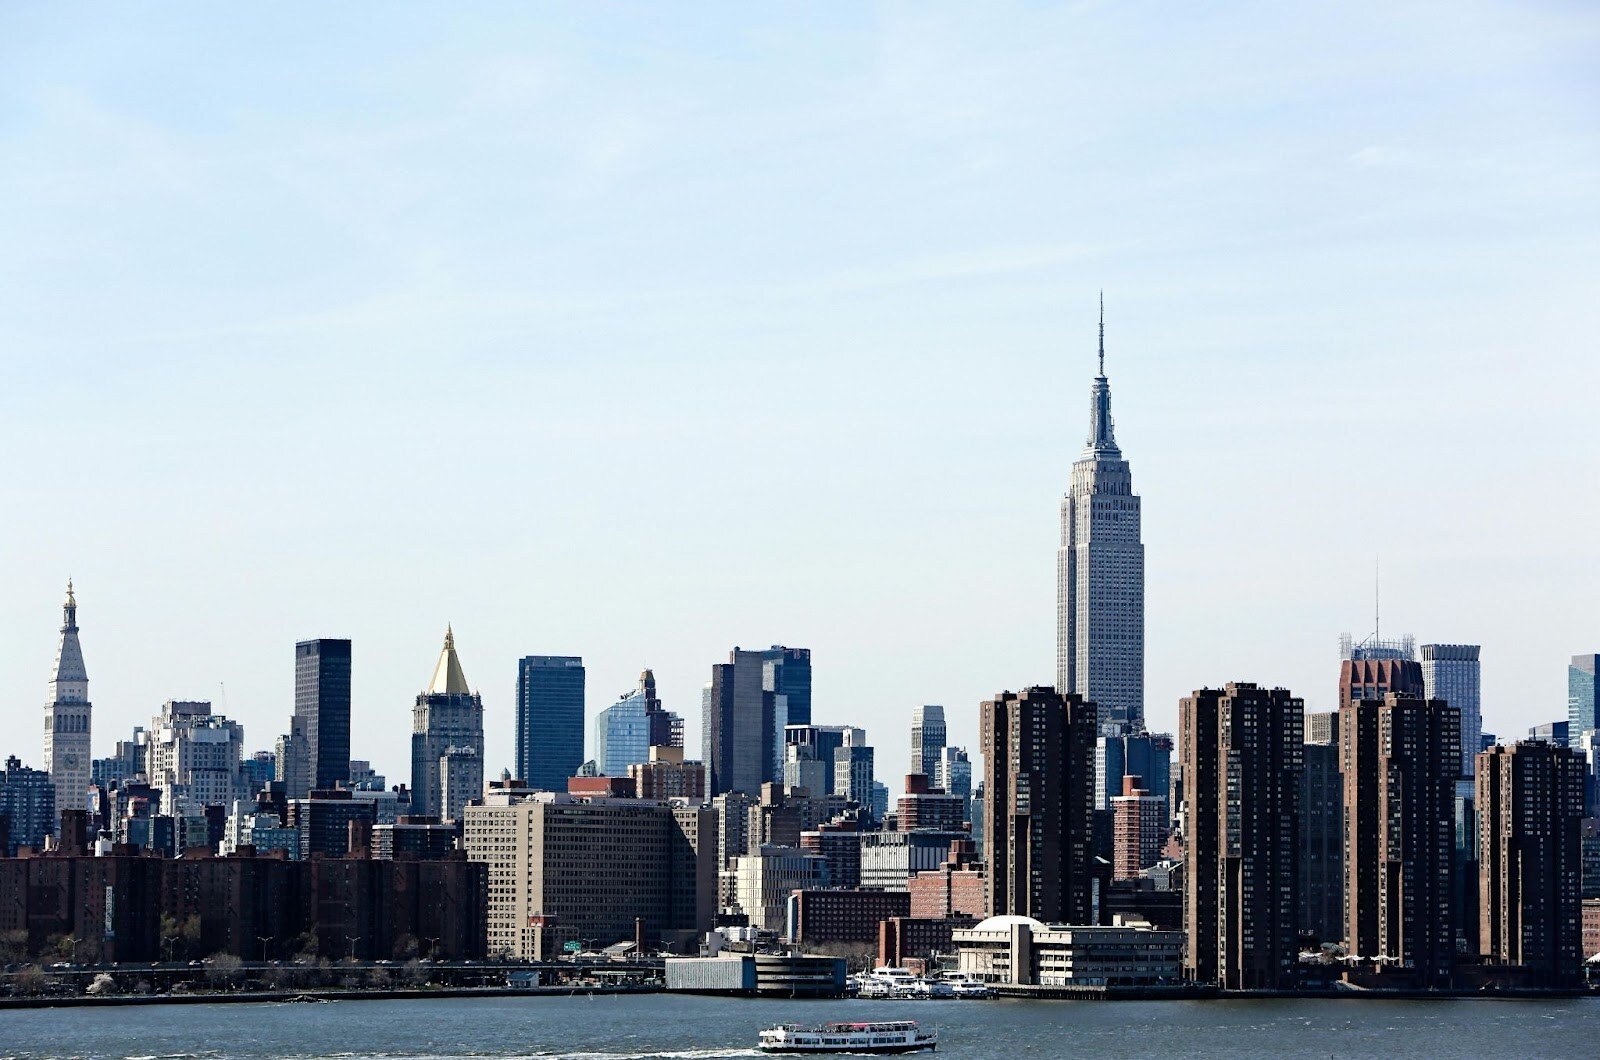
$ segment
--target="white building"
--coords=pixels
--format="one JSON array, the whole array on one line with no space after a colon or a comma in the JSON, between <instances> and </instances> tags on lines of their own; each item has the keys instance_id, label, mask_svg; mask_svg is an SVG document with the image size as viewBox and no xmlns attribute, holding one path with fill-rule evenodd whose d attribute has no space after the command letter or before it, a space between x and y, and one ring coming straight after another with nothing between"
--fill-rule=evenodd
<instances>
[{"instance_id":1,"label":"white building","mask_svg":"<svg viewBox=\"0 0 1600 1060\"><path fill-rule=\"evenodd\" d=\"M1017 914L991 917L970 928L954 930L952 940L957 951L959 973L987 982L1015 985L1052 986L1140 986L1179 982L1184 932L1154 929L1148 922L1118 914L1112 926L1049 925Z\"/></svg>"},{"instance_id":2,"label":"white building","mask_svg":"<svg viewBox=\"0 0 1600 1060\"><path fill-rule=\"evenodd\" d=\"M161 813L173 816L200 814L205 806L229 806L245 795L242 770L244 736L241 724L212 713L209 701L168 701L152 722L148 737L146 774L151 785L163 791Z\"/></svg>"},{"instance_id":3,"label":"white building","mask_svg":"<svg viewBox=\"0 0 1600 1060\"><path fill-rule=\"evenodd\" d=\"M1062 500L1057 585L1057 688L1063 692L1075 692L1098 705L1101 723L1142 731L1144 715L1144 549L1142 544L1140 498L1132 492L1130 467L1115 442L1108 380L1104 371L1104 318L1102 301L1100 332L1099 370L1092 387L1090 433L1083 452L1072 468L1070 489Z\"/></svg>"},{"instance_id":4,"label":"white building","mask_svg":"<svg viewBox=\"0 0 1600 1060\"><path fill-rule=\"evenodd\" d=\"M777 932L786 931L789 894L796 889L815 889L828 887L827 861L824 857L792 847L761 846L756 854L736 856L731 869L735 905L748 917L749 927Z\"/></svg>"}]
</instances>

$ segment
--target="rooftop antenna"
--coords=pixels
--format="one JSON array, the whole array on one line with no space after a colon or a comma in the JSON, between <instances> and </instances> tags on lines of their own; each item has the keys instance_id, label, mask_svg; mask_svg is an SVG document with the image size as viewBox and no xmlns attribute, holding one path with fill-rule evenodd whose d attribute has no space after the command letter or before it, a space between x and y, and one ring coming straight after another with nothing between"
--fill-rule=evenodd
<instances>
[{"instance_id":1,"label":"rooftop antenna","mask_svg":"<svg viewBox=\"0 0 1600 1060\"><path fill-rule=\"evenodd\" d=\"M1374 643L1378 642L1381 629L1380 616L1381 589L1380 566L1381 555L1375 555L1374 606Z\"/></svg>"},{"instance_id":2,"label":"rooftop antenna","mask_svg":"<svg viewBox=\"0 0 1600 1060\"><path fill-rule=\"evenodd\" d=\"M1104 320L1104 304L1103 289L1101 289L1099 297L1099 374L1102 379L1105 375L1104 368L1104 359L1105 355L1104 342L1105 325Z\"/></svg>"}]
</instances>

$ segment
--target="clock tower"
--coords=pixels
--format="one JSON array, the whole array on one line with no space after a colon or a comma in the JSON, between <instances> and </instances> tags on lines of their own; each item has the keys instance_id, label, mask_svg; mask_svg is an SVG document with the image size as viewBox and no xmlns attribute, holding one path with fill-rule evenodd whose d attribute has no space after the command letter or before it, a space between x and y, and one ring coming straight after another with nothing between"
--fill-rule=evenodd
<instances>
[{"instance_id":1,"label":"clock tower","mask_svg":"<svg viewBox=\"0 0 1600 1060\"><path fill-rule=\"evenodd\" d=\"M50 699L45 709L43 758L54 786L57 820L62 809L84 809L91 777L91 707L87 693L88 680L79 642L74 589L69 579L63 610L63 621L55 667L50 683ZM52 821L50 832L55 833L57 823Z\"/></svg>"}]
</instances>

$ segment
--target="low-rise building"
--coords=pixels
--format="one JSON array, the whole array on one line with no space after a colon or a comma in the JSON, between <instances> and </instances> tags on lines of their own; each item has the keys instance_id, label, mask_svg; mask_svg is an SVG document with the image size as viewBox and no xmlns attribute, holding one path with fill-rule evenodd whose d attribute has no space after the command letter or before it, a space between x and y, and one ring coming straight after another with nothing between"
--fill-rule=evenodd
<instances>
[{"instance_id":1,"label":"low-rise building","mask_svg":"<svg viewBox=\"0 0 1600 1060\"><path fill-rule=\"evenodd\" d=\"M1144 986L1178 982L1180 976L1184 932L1154 929L1145 921L1121 921L1109 926L1049 925L1021 915L1001 915L951 933L961 973L990 983L1042 986Z\"/></svg>"},{"instance_id":2,"label":"low-rise building","mask_svg":"<svg viewBox=\"0 0 1600 1060\"><path fill-rule=\"evenodd\" d=\"M983 918L985 910L985 883L983 866L978 862L975 844L971 840L964 839L951 842L946 861L937 868L916 873L909 880L910 916L918 919L941 920L957 917Z\"/></svg>"}]
</instances>

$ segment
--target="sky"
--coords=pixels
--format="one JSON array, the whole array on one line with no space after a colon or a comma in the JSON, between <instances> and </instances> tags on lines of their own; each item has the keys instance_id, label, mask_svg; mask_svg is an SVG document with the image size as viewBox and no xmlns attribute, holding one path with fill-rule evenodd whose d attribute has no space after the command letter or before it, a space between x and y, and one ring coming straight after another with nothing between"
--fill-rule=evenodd
<instances>
[{"instance_id":1,"label":"sky","mask_svg":"<svg viewBox=\"0 0 1600 1060\"><path fill-rule=\"evenodd\" d=\"M99 755L174 698L212 699L262 749L289 726L295 640L353 639L353 755L408 781L410 712L452 623L467 678L484 695L490 771L511 764L516 659L529 653L584 656L591 718L650 668L698 748L700 688L734 645L811 648L816 721L865 725L891 789L906 766L912 706L945 703L953 742L977 747L977 703L999 691L1053 681L1057 507L1086 434L1100 290L1117 435L1142 496L1147 566L1147 718L1170 730L1181 695L1235 679L1290 687L1314 710L1336 704L1339 633L1371 633L1379 567L1383 633L1482 645L1485 727L1504 736L1565 715L1567 657L1600 648L1600 356L1600 12L1585 3L546 4L4 5L0 23L0 751L36 764L65 581L75 582Z\"/></svg>"}]
</instances>

